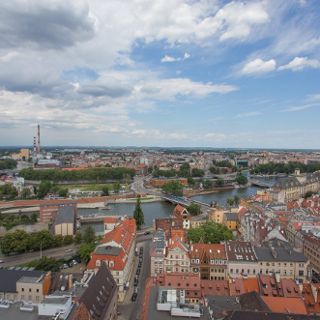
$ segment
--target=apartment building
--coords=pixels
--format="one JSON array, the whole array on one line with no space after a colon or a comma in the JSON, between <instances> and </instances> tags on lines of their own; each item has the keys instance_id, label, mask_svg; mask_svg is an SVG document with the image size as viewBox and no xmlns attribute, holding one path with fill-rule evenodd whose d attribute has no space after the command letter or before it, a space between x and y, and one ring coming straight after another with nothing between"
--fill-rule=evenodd
<instances>
[{"instance_id":1,"label":"apartment building","mask_svg":"<svg viewBox=\"0 0 320 320\"><path fill-rule=\"evenodd\" d=\"M98 246L92 254L89 262L86 268L93 270L98 270L103 261L106 263L118 286L118 297L119 301L123 301L125 294L125 289L126 285L129 280L130 273L133 263L135 249L136 225L134 218L124 218L122 222L104 236L102 244Z\"/></svg>"},{"instance_id":2,"label":"apartment building","mask_svg":"<svg viewBox=\"0 0 320 320\"><path fill-rule=\"evenodd\" d=\"M299 281L301 283L306 280L308 275L307 271L308 265L308 260L302 253L292 250L292 248L276 247L254 247L254 251L257 259L258 267L258 273L267 275L271 273L274 274L278 274L282 277L288 278Z\"/></svg>"},{"instance_id":3,"label":"apartment building","mask_svg":"<svg viewBox=\"0 0 320 320\"><path fill-rule=\"evenodd\" d=\"M166 239L165 232L162 230L156 230L153 236L152 242L150 246L150 273L152 277L156 276L164 271L164 261L166 250Z\"/></svg>"},{"instance_id":4,"label":"apartment building","mask_svg":"<svg viewBox=\"0 0 320 320\"><path fill-rule=\"evenodd\" d=\"M200 243L196 244L191 244L190 249L191 273L199 274L201 279L220 280L226 279L227 275L227 259L225 250L225 246L222 244L203 244Z\"/></svg>"},{"instance_id":5,"label":"apartment building","mask_svg":"<svg viewBox=\"0 0 320 320\"><path fill-rule=\"evenodd\" d=\"M320 280L320 238L310 234L305 234L303 240L303 254L304 254L306 258L310 260L310 268L312 275L316 275L319 280Z\"/></svg>"},{"instance_id":6,"label":"apartment building","mask_svg":"<svg viewBox=\"0 0 320 320\"><path fill-rule=\"evenodd\" d=\"M244 276L247 277L255 277L257 273L257 269L258 265L254 250L250 242L240 241L226 241L225 248L228 262L227 267L228 276L234 278L239 278Z\"/></svg>"},{"instance_id":7,"label":"apartment building","mask_svg":"<svg viewBox=\"0 0 320 320\"><path fill-rule=\"evenodd\" d=\"M190 262L189 249L187 245L178 238L174 239L169 239L169 244L167 248L165 257L164 262L164 271L168 273L175 272L186 272L184 273L190 272Z\"/></svg>"}]
</instances>

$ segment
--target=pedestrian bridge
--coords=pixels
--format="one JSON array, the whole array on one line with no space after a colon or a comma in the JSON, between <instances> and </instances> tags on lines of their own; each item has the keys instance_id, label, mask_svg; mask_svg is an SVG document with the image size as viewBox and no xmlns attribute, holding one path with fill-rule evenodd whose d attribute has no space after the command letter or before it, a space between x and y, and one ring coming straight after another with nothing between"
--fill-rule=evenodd
<instances>
[{"instance_id":1,"label":"pedestrian bridge","mask_svg":"<svg viewBox=\"0 0 320 320\"><path fill-rule=\"evenodd\" d=\"M253 185L260 187L267 188L271 188L274 184L276 182L272 181L269 181L257 179L250 179L250 183Z\"/></svg>"}]
</instances>

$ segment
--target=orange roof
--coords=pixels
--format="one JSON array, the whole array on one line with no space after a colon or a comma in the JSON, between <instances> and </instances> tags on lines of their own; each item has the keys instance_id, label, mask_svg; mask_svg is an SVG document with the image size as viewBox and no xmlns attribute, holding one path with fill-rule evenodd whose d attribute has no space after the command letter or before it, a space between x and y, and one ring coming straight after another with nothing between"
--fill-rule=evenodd
<instances>
[{"instance_id":1,"label":"orange roof","mask_svg":"<svg viewBox=\"0 0 320 320\"><path fill-rule=\"evenodd\" d=\"M308 311L308 313L315 313L319 314L320 312L320 284L314 284L304 283L302 293L305 304Z\"/></svg>"},{"instance_id":2,"label":"orange roof","mask_svg":"<svg viewBox=\"0 0 320 320\"><path fill-rule=\"evenodd\" d=\"M214 244L194 243L196 244L192 244L190 248L190 252L191 258L195 259L196 258L201 259L205 257L205 256L209 258L216 259L226 259L225 245L221 244Z\"/></svg>"},{"instance_id":3,"label":"orange roof","mask_svg":"<svg viewBox=\"0 0 320 320\"><path fill-rule=\"evenodd\" d=\"M186 240L185 234L185 230L181 229L172 229L171 232L171 238L174 242L177 238L179 239L183 242L187 241Z\"/></svg>"},{"instance_id":4,"label":"orange roof","mask_svg":"<svg viewBox=\"0 0 320 320\"><path fill-rule=\"evenodd\" d=\"M135 236L136 232L136 221L132 218L125 218L119 225L115 226L115 228L105 235L103 239L102 238L102 243L108 243L115 242L120 246L116 246L121 249L117 255L104 254L100 254L95 251L92 255L87 267L90 269L95 269L97 260L113 261L113 266L108 265L110 270L123 270L127 261L128 256L131 248L134 243Z\"/></svg>"},{"instance_id":5,"label":"orange roof","mask_svg":"<svg viewBox=\"0 0 320 320\"><path fill-rule=\"evenodd\" d=\"M243 285L246 292L251 292L255 291L259 293L259 285L258 280L255 276L255 278L251 278L245 279L243 281Z\"/></svg>"},{"instance_id":6,"label":"orange roof","mask_svg":"<svg viewBox=\"0 0 320 320\"><path fill-rule=\"evenodd\" d=\"M229 284L227 280L201 280L201 286L202 296L209 295L229 296Z\"/></svg>"},{"instance_id":7,"label":"orange roof","mask_svg":"<svg viewBox=\"0 0 320 320\"><path fill-rule=\"evenodd\" d=\"M237 278L239 279L233 279L232 282L229 283L230 296L237 296L246 293L244 286L244 284L243 279Z\"/></svg>"},{"instance_id":8,"label":"orange roof","mask_svg":"<svg viewBox=\"0 0 320 320\"><path fill-rule=\"evenodd\" d=\"M108 216L104 218L104 221L105 225L107 223L117 223L120 219L120 217L118 216Z\"/></svg>"},{"instance_id":9,"label":"orange roof","mask_svg":"<svg viewBox=\"0 0 320 320\"><path fill-rule=\"evenodd\" d=\"M270 297L262 296L263 301L265 302L272 312L285 313L302 314L306 315L307 313L308 315L306 307L302 299L301 298L297 298L275 297Z\"/></svg>"},{"instance_id":10,"label":"orange roof","mask_svg":"<svg viewBox=\"0 0 320 320\"><path fill-rule=\"evenodd\" d=\"M180 216L185 212L183 211L187 211L187 209L181 205L179 204L177 204L173 211L174 215L179 216Z\"/></svg>"}]
</instances>

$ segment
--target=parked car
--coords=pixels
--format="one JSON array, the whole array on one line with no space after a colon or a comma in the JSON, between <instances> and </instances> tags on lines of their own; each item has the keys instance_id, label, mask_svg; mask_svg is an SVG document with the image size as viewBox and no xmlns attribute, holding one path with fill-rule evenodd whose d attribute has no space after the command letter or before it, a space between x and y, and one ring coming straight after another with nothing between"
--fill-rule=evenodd
<instances>
[{"instance_id":1,"label":"parked car","mask_svg":"<svg viewBox=\"0 0 320 320\"><path fill-rule=\"evenodd\" d=\"M146 231L145 233L144 231L144 235L148 235L152 233L150 231Z\"/></svg>"},{"instance_id":2,"label":"parked car","mask_svg":"<svg viewBox=\"0 0 320 320\"><path fill-rule=\"evenodd\" d=\"M131 299L133 302L136 301L137 295L137 293L133 293L133 294L131 298Z\"/></svg>"},{"instance_id":3,"label":"parked car","mask_svg":"<svg viewBox=\"0 0 320 320\"><path fill-rule=\"evenodd\" d=\"M138 293L138 287L134 287L134 291L132 292L137 293Z\"/></svg>"}]
</instances>

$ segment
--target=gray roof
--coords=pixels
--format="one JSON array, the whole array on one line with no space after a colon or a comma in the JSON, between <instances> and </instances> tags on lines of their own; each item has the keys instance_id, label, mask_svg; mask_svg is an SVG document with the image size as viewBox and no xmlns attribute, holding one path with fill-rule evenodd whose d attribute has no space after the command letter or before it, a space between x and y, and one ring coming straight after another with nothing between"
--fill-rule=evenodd
<instances>
[{"instance_id":1,"label":"gray roof","mask_svg":"<svg viewBox=\"0 0 320 320\"><path fill-rule=\"evenodd\" d=\"M229 316L225 317L224 320L258 320L256 319L263 320L309 320L307 319L314 320L319 320L320 318L320 317L311 315L286 314L282 313L263 312L249 311L241 311L237 310L232 312Z\"/></svg>"},{"instance_id":2,"label":"gray roof","mask_svg":"<svg viewBox=\"0 0 320 320\"><path fill-rule=\"evenodd\" d=\"M229 213L225 213L225 220L228 221L237 221L238 219L238 217L236 213L232 212L227 212Z\"/></svg>"},{"instance_id":3,"label":"gray roof","mask_svg":"<svg viewBox=\"0 0 320 320\"><path fill-rule=\"evenodd\" d=\"M55 225L65 223L74 223L75 219L75 216L74 207L70 206L62 206L60 207L59 207L57 215L55 221Z\"/></svg>"},{"instance_id":4,"label":"gray roof","mask_svg":"<svg viewBox=\"0 0 320 320\"><path fill-rule=\"evenodd\" d=\"M39 281L39 277L25 276L21 277L18 281L18 282L27 283L38 283Z\"/></svg>"},{"instance_id":5,"label":"gray roof","mask_svg":"<svg viewBox=\"0 0 320 320\"><path fill-rule=\"evenodd\" d=\"M305 256L302 253L294 251L294 250L282 247L268 248L270 247L254 247L254 249L258 261L269 261L274 262L272 261L294 262L306 262L307 260Z\"/></svg>"},{"instance_id":6,"label":"gray roof","mask_svg":"<svg viewBox=\"0 0 320 320\"><path fill-rule=\"evenodd\" d=\"M39 277L45 274L45 272L41 271L32 271L12 270L0 269L0 292L16 292L16 282L23 277Z\"/></svg>"},{"instance_id":7,"label":"gray roof","mask_svg":"<svg viewBox=\"0 0 320 320\"><path fill-rule=\"evenodd\" d=\"M107 255L118 256L122 250L122 249L118 247L114 247L109 245L104 245L102 246L98 246L95 251L95 254Z\"/></svg>"}]
</instances>

